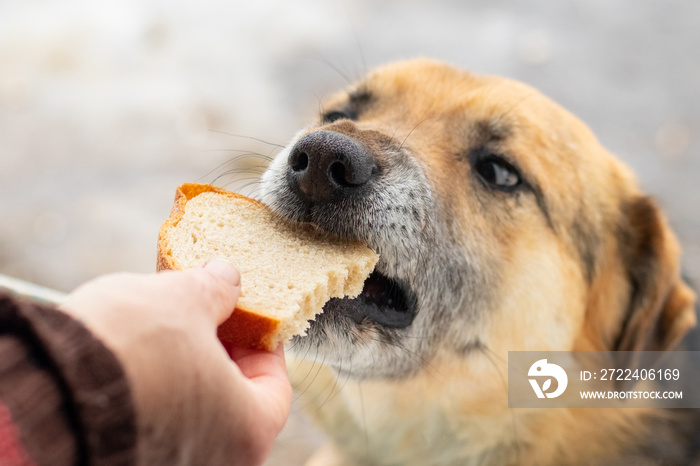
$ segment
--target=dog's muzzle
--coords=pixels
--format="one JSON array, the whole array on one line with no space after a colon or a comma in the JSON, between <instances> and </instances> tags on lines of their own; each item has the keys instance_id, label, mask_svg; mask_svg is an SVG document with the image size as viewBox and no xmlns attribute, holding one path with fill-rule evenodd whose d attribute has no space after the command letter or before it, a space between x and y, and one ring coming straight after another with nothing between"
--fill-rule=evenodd
<instances>
[{"instance_id":1,"label":"dog's muzzle","mask_svg":"<svg viewBox=\"0 0 700 466\"><path fill-rule=\"evenodd\" d=\"M373 187L372 182L379 173L374 154L356 139L336 131L320 130L305 135L294 144L287 158L286 181L291 192L304 206L303 220L312 222L325 229L323 218L333 215L338 209L355 210L353 217L356 221L367 213L359 209L351 207L352 201L367 200L371 195ZM404 328L411 324L415 316L416 298L406 284L375 271L366 282L362 294L354 299L335 299L326 304L325 310L328 315L341 314L359 324L367 320L391 328Z\"/></svg>"}]
</instances>

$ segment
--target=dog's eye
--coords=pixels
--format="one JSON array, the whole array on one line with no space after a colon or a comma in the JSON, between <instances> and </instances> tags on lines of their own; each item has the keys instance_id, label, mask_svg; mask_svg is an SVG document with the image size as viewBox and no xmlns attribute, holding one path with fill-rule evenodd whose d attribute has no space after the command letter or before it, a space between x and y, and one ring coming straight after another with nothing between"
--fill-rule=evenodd
<instances>
[{"instance_id":1,"label":"dog's eye","mask_svg":"<svg viewBox=\"0 0 700 466\"><path fill-rule=\"evenodd\" d=\"M355 119L354 115L350 112L344 111L331 111L322 115L322 123L332 123L338 120L343 119L349 119L353 120Z\"/></svg>"},{"instance_id":2,"label":"dog's eye","mask_svg":"<svg viewBox=\"0 0 700 466\"><path fill-rule=\"evenodd\" d=\"M509 163L499 157L491 155L477 162L475 168L480 177L492 187L505 191L509 191L514 189L521 184L521 178L516 168Z\"/></svg>"}]
</instances>

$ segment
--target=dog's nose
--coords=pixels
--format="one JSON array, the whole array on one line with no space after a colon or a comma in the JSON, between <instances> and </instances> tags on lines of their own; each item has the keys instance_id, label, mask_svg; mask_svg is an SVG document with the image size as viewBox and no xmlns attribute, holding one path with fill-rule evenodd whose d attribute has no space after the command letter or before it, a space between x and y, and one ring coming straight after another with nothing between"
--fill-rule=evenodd
<instances>
[{"instance_id":1,"label":"dog's nose","mask_svg":"<svg viewBox=\"0 0 700 466\"><path fill-rule=\"evenodd\" d=\"M366 186L376 171L372 155L355 139L337 132L324 130L310 133L301 138L293 147L288 158L287 179L291 188L304 200L311 203L327 203L334 202L361 192L361 188Z\"/></svg>"}]
</instances>

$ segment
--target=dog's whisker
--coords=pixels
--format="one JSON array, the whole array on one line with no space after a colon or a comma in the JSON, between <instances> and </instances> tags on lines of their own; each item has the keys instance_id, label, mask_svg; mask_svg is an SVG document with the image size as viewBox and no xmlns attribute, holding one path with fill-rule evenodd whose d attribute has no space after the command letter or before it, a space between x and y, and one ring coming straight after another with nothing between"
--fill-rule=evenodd
<instances>
[{"instance_id":1,"label":"dog's whisker","mask_svg":"<svg viewBox=\"0 0 700 466\"><path fill-rule=\"evenodd\" d=\"M235 161L231 161L230 165L234 166L228 170L254 170L261 175L262 175L267 168L268 168L268 164L242 164L237 160Z\"/></svg>"},{"instance_id":2,"label":"dog's whisker","mask_svg":"<svg viewBox=\"0 0 700 466\"><path fill-rule=\"evenodd\" d=\"M334 71L344 80L345 80L348 85L352 85L354 81L350 79L347 73L338 66L334 64L327 59L318 51L317 57L312 57L324 64Z\"/></svg>"},{"instance_id":3,"label":"dog's whisker","mask_svg":"<svg viewBox=\"0 0 700 466\"><path fill-rule=\"evenodd\" d=\"M239 172L233 173L229 172L216 178L217 180L224 176L235 175L231 181L226 184L230 185L235 183L250 182L245 185L252 184L256 184L260 183L259 176L245 176L241 177L240 175L258 175L254 171L253 173L249 172L243 172L237 171Z\"/></svg>"},{"instance_id":4,"label":"dog's whisker","mask_svg":"<svg viewBox=\"0 0 700 466\"><path fill-rule=\"evenodd\" d=\"M429 120L435 118L433 117L427 117L420 121L410 130L401 143L398 148L399 153L400 152L408 139L411 135L420 125Z\"/></svg>"},{"instance_id":5,"label":"dog's whisker","mask_svg":"<svg viewBox=\"0 0 700 466\"><path fill-rule=\"evenodd\" d=\"M500 114L499 119L498 117L498 122L503 122L506 118L509 115L521 105L525 102L534 97L536 97L536 93L532 93L525 96L516 102L511 108Z\"/></svg>"},{"instance_id":6,"label":"dog's whisker","mask_svg":"<svg viewBox=\"0 0 700 466\"><path fill-rule=\"evenodd\" d=\"M286 147L283 145L270 142L263 139L251 136L237 134L219 130L210 129L209 131L212 132L228 136L245 139L253 140L267 145L274 146L280 148Z\"/></svg>"},{"instance_id":7,"label":"dog's whisker","mask_svg":"<svg viewBox=\"0 0 700 466\"><path fill-rule=\"evenodd\" d=\"M361 75L364 76L368 74L369 70L365 56L364 50L361 43L360 38L354 25L351 22L351 27L360 58L362 67Z\"/></svg>"},{"instance_id":8,"label":"dog's whisker","mask_svg":"<svg viewBox=\"0 0 700 466\"><path fill-rule=\"evenodd\" d=\"M236 190L241 194L245 195L245 190L249 187L255 185L259 183L255 178L251 178L247 177L247 178L238 179L234 179L226 183L223 183L223 187L226 189ZM220 178L218 176L215 182ZM246 184L240 184L244 182ZM246 197L251 197L250 195Z\"/></svg>"},{"instance_id":9,"label":"dog's whisker","mask_svg":"<svg viewBox=\"0 0 700 466\"><path fill-rule=\"evenodd\" d=\"M254 175L259 179L267 168L271 157L247 150L221 164L198 179L200 180L208 178L214 173L221 170L224 167L228 165L232 165L234 166L220 173L212 180L208 183L215 183L224 177L240 173L249 173ZM248 159L253 159L262 160L265 162L247 166L240 166L242 161Z\"/></svg>"},{"instance_id":10,"label":"dog's whisker","mask_svg":"<svg viewBox=\"0 0 700 466\"><path fill-rule=\"evenodd\" d=\"M401 339L414 340L422 340L426 341L430 338L429 335L425 334L427 335L402 335Z\"/></svg>"},{"instance_id":11,"label":"dog's whisker","mask_svg":"<svg viewBox=\"0 0 700 466\"><path fill-rule=\"evenodd\" d=\"M306 360L308 360L307 357L311 348L311 345L306 345L306 351L302 357L301 355L301 359ZM293 379L300 366L298 364L294 371L289 378ZM294 345L295 347L298 342L298 340L294 340L293 343L293 347Z\"/></svg>"},{"instance_id":12,"label":"dog's whisker","mask_svg":"<svg viewBox=\"0 0 700 466\"><path fill-rule=\"evenodd\" d=\"M311 380L309 382L307 388L311 387L314 383L323 369L325 365L327 355L324 353L323 357L320 363L319 365L318 363L318 368L315 373Z\"/></svg>"},{"instance_id":13,"label":"dog's whisker","mask_svg":"<svg viewBox=\"0 0 700 466\"><path fill-rule=\"evenodd\" d=\"M310 344L306 346L306 351L302 357L300 358L306 361L307 361L311 360L308 358L310 352L312 348ZM318 356L318 344L316 347L316 351L312 364L312 368L315 363L316 363ZM307 378L309 374L308 371L306 375L298 384L299 386L306 380L306 376ZM300 366L297 366L294 373L293 373L291 378L294 379L295 374L296 376L296 371L298 370Z\"/></svg>"},{"instance_id":14,"label":"dog's whisker","mask_svg":"<svg viewBox=\"0 0 700 466\"><path fill-rule=\"evenodd\" d=\"M241 186L239 189L242 193L248 188L252 186L255 188L247 194L248 197L253 198L255 197L254 194L256 192L260 189L259 185L260 181L255 179L252 179L254 180ZM249 178L246 178L242 179L236 181L238 182L245 181L251 179Z\"/></svg>"},{"instance_id":15,"label":"dog's whisker","mask_svg":"<svg viewBox=\"0 0 700 466\"><path fill-rule=\"evenodd\" d=\"M229 165L233 168L244 168L251 167L260 168L264 170L268 168L271 158L263 154L250 151L242 151L242 153L231 158L225 163L220 165L217 169L221 168L224 166Z\"/></svg>"},{"instance_id":16,"label":"dog's whisker","mask_svg":"<svg viewBox=\"0 0 700 466\"><path fill-rule=\"evenodd\" d=\"M272 161L274 157L273 153L279 149L273 148L271 153L265 154L254 151L250 149L227 149L222 148L220 149L200 149L200 152L212 152L235 153L240 153L253 155L259 158L263 158L267 161ZM231 162L229 160L223 164ZM234 160L239 156L237 156L232 159Z\"/></svg>"},{"instance_id":17,"label":"dog's whisker","mask_svg":"<svg viewBox=\"0 0 700 466\"><path fill-rule=\"evenodd\" d=\"M482 352L486 356L487 360L491 363L495 370L501 383L501 387L506 395L508 392L508 384L503 374L502 369L503 365L507 367L507 361L497 355L491 350L483 344L479 344L475 346L475 350ZM501 364L501 368L497 365L495 360L498 360Z\"/></svg>"},{"instance_id":18,"label":"dog's whisker","mask_svg":"<svg viewBox=\"0 0 700 466\"><path fill-rule=\"evenodd\" d=\"M325 99L325 94L319 97L316 93L312 91L313 94L317 100L317 109L318 115L322 115L326 113L325 107L323 101L324 97Z\"/></svg>"},{"instance_id":19,"label":"dog's whisker","mask_svg":"<svg viewBox=\"0 0 700 466\"><path fill-rule=\"evenodd\" d=\"M301 390L295 399L296 401L303 396L311 387L314 381L322 369L325 362L325 355L320 364L318 363L319 349L317 344L315 356L311 366L302 380L296 385L295 390ZM304 385L308 378L314 371L314 370L318 366L316 373L305 387L301 389Z\"/></svg>"},{"instance_id":20,"label":"dog's whisker","mask_svg":"<svg viewBox=\"0 0 700 466\"><path fill-rule=\"evenodd\" d=\"M430 361L417 353L409 349L404 346L398 341L394 339L388 343L392 346L400 350L406 354L412 359L419 363L420 367L427 370L434 376L441 379L446 380L443 374L439 373L441 372L435 368ZM376 337L370 338L374 341L383 344L388 342L383 339Z\"/></svg>"},{"instance_id":21,"label":"dog's whisker","mask_svg":"<svg viewBox=\"0 0 700 466\"><path fill-rule=\"evenodd\" d=\"M507 366L508 363L485 345L481 344L477 346L477 350L482 352L493 366L497 373L507 396L508 390L508 384L501 370L493 359L496 359L503 365ZM520 463L520 445L517 424L517 419L518 421L516 410L512 408L508 408L511 419L516 459L516 464Z\"/></svg>"},{"instance_id":22,"label":"dog's whisker","mask_svg":"<svg viewBox=\"0 0 700 466\"><path fill-rule=\"evenodd\" d=\"M338 364L338 370L334 370L333 372L335 376L333 379L332 386L330 391L324 400L319 406L322 406L331 401L336 396L342 392L344 387L353 376L352 365L352 361L350 360L341 359ZM340 386L337 386L342 374L345 376L344 380ZM327 386L323 389L316 392L321 396ZM346 361L349 364L350 368L343 368Z\"/></svg>"},{"instance_id":23,"label":"dog's whisker","mask_svg":"<svg viewBox=\"0 0 700 466\"><path fill-rule=\"evenodd\" d=\"M259 184L253 188L249 193L248 197L259 200L261 200L263 191L262 187Z\"/></svg>"},{"instance_id":24,"label":"dog's whisker","mask_svg":"<svg viewBox=\"0 0 700 466\"><path fill-rule=\"evenodd\" d=\"M197 179L197 182L210 177L214 173L220 170L225 166L237 163L237 157L232 158L234 159L230 159L220 164L216 167ZM266 159L267 162L269 162L265 155L252 153L249 151L244 151L246 156ZM263 170L267 168L267 165L258 165L254 167L259 167Z\"/></svg>"},{"instance_id":25,"label":"dog's whisker","mask_svg":"<svg viewBox=\"0 0 700 466\"><path fill-rule=\"evenodd\" d=\"M197 179L198 182L202 180L207 178L222 168L230 164L232 162L229 160L227 160L208 172L204 175Z\"/></svg>"},{"instance_id":26,"label":"dog's whisker","mask_svg":"<svg viewBox=\"0 0 700 466\"><path fill-rule=\"evenodd\" d=\"M264 172L264 168L254 167L245 167L243 168L235 168L229 169L216 176L215 181L227 176L238 175L255 175L258 181L263 172Z\"/></svg>"},{"instance_id":27,"label":"dog's whisker","mask_svg":"<svg viewBox=\"0 0 700 466\"><path fill-rule=\"evenodd\" d=\"M370 457L369 452L369 433L368 431L365 410L364 398L362 390L362 382L358 380L357 386L358 394L360 402L361 413L361 417L363 425L363 429L365 448L365 455L366 463L369 464Z\"/></svg>"},{"instance_id":28,"label":"dog's whisker","mask_svg":"<svg viewBox=\"0 0 700 466\"><path fill-rule=\"evenodd\" d=\"M415 360L419 362L421 368L425 369L433 376L446 382L447 377L438 370L429 360L410 350L406 348L399 344L398 348L405 352Z\"/></svg>"},{"instance_id":29,"label":"dog's whisker","mask_svg":"<svg viewBox=\"0 0 700 466\"><path fill-rule=\"evenodd\" d=\"M332 397L335 390L338 386L338 380L343 369L343 359L338 360L338 366L337 370L334 370L332 380L328 381L323 387L315 387L314 391L316 394L315 398L319 401L326 391L328 392L323 401L318 404L319 407L321 407L327 403ZM309 383L309 388L313 385L319 385L314 383L315 379ZM317 376L323 368L323 363L319 367L319 372L315 375Z\"/></svg>"},{"instance_id":30,"label":"dog's whisker","mask_svg":"<svg viewBox=\"0 0 700 466\"><path fill-rule=\"evenodd\" d=\"M333 399L337 394L341 392L344 385L349 380L350 374L346 375L345 382L341 386L339 390L336 393L336 388L338 388L338 383L340 376L343 372L343 363L346 358L340 358L338 366L338 370L334 371L336 375L333 380L333 384L329 393L325 400L318 407L323 407L327 403Z\"/></svg>"},{"instance_id":31,"label":"dog's whisker","mask_svg":"<svg viewBox=\"0 0 700 466\"><path fill-rule=\"evenodd\" d=\"M352 361L351 359L349 360L350 368L345 371L346 375L345 379L343 383L328 401L332 400L333 398L343 392L343 390L346 385L350 379L353 375L352 367L353 367Z\"/></svg>"}]
</instances>

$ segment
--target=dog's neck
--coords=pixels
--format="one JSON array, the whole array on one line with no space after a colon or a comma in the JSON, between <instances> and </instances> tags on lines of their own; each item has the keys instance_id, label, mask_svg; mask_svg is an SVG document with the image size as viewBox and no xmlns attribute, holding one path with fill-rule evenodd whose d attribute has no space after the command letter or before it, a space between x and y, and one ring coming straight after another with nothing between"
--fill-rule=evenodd
<instances>
[{"instance_id":1,"label":"dog's neck","mask_svg":"<svg viewBox=\"0 0 700 466\"><path fill-rule=\"evenodd\" d=\"M507 386L504 378L502 392L483 393L478 380L470 376L479 373L482 377L505 377L492 366L491 373L484 367L445 367L437 363L419 376L401 380L379 381L338 380L338 376L329 368L303 362L294 372L302 378L309 373L315 374L313 383L301 382L302 402L309 413L332 436L339 449L353 460L347 464L459 464L550 465L581 464L581 458L589 458L596 464L626 455L634 454L640 444L639 437L649 433L639 427L643 419L659 414L641 410L549 409L535 410L507 408Z\"/></svg>"}]
</instances>

